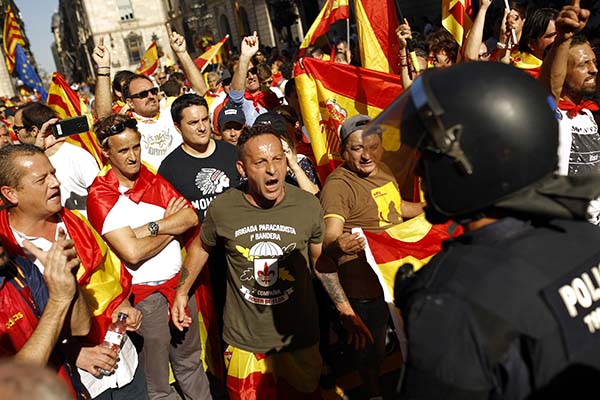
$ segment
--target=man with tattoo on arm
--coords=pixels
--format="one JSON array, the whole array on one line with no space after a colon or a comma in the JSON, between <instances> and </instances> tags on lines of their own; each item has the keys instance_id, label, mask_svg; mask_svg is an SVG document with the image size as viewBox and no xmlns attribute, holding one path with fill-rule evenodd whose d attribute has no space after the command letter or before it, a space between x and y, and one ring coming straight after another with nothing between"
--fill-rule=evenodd
<instances>
[{"instance_id":1,"label":"man with tattoo on arm","mask_svg":"<svg viewBox=\"0 0 600 400\"><path fill-rule=\"evenodd\" d=\"M90 188L88 202L90 221L110 246L124 262L132 276L133 305L142 313L144 322L138 331L144 340L140 359L146 373L149 399L176 399L177 395L169 384L169 361L176 379L186 398L197 399L211 399L209 384L201 362L201 353L197 306L194 296L186 304L190 317L187 321L187 328L182 332L172 329L168 319L169 307L172 303L181 268L183 280L190 265L204 264L200 252L200 242L197 229L198 218L192 206L165 180L141 164L140 133L137 129L137 120L121 115L112 115L99 121L94 129L104 154L109 163L101 172ZM182 259L180 242L186 246L186 257Z\"/></svg>"},{"instance_id":2,"label":"man with tattoo on arm","mask_svg":"<svg viewBox=\"0 0 600 400\"><path fill-rule=\"evenodd\" d=\"M323 213L316 197L298 188L285 183L286 159L281 142L269 126L260 125L252 128L246 128L239 139L237 168L242 177L248 179L245 183L222 194L211 202L201 229L202 259L206 261L212 248L220 242L225 246L228 277L224 317L223 339L227 344L227 386L230 399L246 399L273 398L311 398L319 392L318 383L321 371L321 360L318 347L319 336L318 311L311 282L311 264L340 312L352 339L358 344L372 339L365 326L352 309L338 280L335 263L322 254L323 230ZM185 311L189 291L204 263L199 262L183 266L172 311L172 322L181 330L191 322Z\"/></svg>"}]
</instances>

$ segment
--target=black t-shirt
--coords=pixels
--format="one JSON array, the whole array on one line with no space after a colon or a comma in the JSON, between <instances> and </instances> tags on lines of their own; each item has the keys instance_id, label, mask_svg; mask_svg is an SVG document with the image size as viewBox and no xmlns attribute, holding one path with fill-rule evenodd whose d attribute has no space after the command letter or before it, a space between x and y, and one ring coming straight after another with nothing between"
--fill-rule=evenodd
<instances>
[{"instance_id":1,"label":"black t-shirt","mask_svg":"<svg viewBox=\"0 0 600 400\"><path fill-rule=\"evenodd\" d=\"M164 159L158 171L179 193L192 203L197 212L201 222L204 221L206 211L211 201L217 196L229 188L237 186L240 180L239 174L236 168L237 154L234 146L223 141L215 140L216 147L213 153L205 158L197 158L186 153L181 145Z\"/></svg>"},{"instance_id":2,"label":"black t-shirt","mask_svg":"<svg viewBox=\"0 0 600 400\"><path fill-rule=\"evenodd\" d=\"M554 220L538 227L512 218L506 218L446 243L443 251L416 274L415 280L396 293L396 299L404 314L409 346L406 376L403 387L407 399L503 399L540 398L582 398L572 393L563 392L588 390L595 385L600 374L600 292L600 248L600 228L586 222Z\"/></svg>"}]
</instances>

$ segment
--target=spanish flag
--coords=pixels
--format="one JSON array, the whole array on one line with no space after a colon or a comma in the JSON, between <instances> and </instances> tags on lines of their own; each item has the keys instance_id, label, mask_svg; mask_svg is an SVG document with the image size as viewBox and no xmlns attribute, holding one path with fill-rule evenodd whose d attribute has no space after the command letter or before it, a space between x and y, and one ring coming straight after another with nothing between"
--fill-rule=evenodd
<instances>
[{"instance_id":1,"label":"spanish flag","mask_svg":"<svg viewBox=\"0 0 600 400\"><path fill-rule=\"evenodd\" d=\"M65 224L68 235L73 241L76 252L81 264L77 272L77 280L81 288L94 317L91 331L88 336L93 343L100 344L111 321L111 313L129 296L131 288L131 277L120 260L106 245L100 236L80 213L63 208L58 215ZM9 253L26 256L16 240L8 221L8 211L3 209L0 213L0 239Z\"/></svg>"},{"instance_id":2,"label":"spanish flag","mask_svg":"<svg viewBox=\"0 0 600 400\"><path fill-rule=\"evenodd\" d=\"M48 92L47 105L52 108L59 118L62 119L83 115L87 116L89 125L93 126L93 120L90 112L84 102L80 99L78 95L69 85L59 72L53 73L51 83ZM100 167L104 165L104 161L100 147L98 145L94 134L88 131L80 134L67 137L66 141L88 151L95 159Z\"/></svg>"},{"instance_id":3,"label":"spanish flag","mask_svg":"<svg viewBox=\"0 0 600 400\"><path fill-rule=\"evenodd\" d=\"M212 289L210 285L210 276L208 268L203 268L194 287L198 307L200 330L200 336L199 340L202 346L202 360L209 370L217 377L223 376L223 364L220 342L213 301ZM111 165L109 164L102 169L89 189L87 204L88 213L92 226L102 233L104 221L109 212L116 203L120 196L118 179ZM170 200L182 196L165 179L149 170L146 166L142 165L140 173L133 186L127 193L129 199L136 203L143 202L166 208ZM199 234L199 228L182 236L182 241L186 248L191 244L195 236ZM187 204L191 208L191 204Z\"/></svg>"},{"instance_id":4,"label":"spanish flag","mask_svg":"<svg viewBox=\"0 0 600 400\"><path fill-rule=\"evenodd\" d=\"M153 41L151 45L147 49L144 54L137 69L136 68L136 73L148 76L152 75L157 68L159 60L157 47L155 42Z\"/></svg>"},{"instance_id":5,"label":"spanish flag","mask_svg":"<svg viewBox=\"0 0 600 400\"><path fill-rule=\"evenodd\" d=\"M7 8L4 24L3 35L4 52L6 59L6 63L9 74L13 72L15 66L16 54L16 47L18 43L23 47L25 47L25 42L23 34L21 31L20 26L10 5Z\"/></svg>"},{"instance_id":6,"label":"spanish flag","mask_svg":"<svg viewBox=\"0 0 600 400\"><path fill-rule=\"evenodd\" d=\"M303 121L308 131L317 164L318 172L323 183L326 177L340 162L340 150L339 131L345 119L360 113L375 117L395 99L400 95L402 88L399 76L344 64L331 63L311 58L303 58L296 65L294 74ZM400 146L399 131L392 134L383 136L383 143L386 150L397 151Z\"/></svg>"},{"instance_id":7,"label":"spanish flag","mask_svg":"<svg viewBox=\"0 0 600 400\"><path fill-rule=\"evenodd\" d=\"M396 275L401 267L406 264L411 264L415 272L428 263L434 255L441 251L443 241L459 236L464 232L461 227L452 222L439 225L432 225L426 220L424 212L414 218L391 227L380 233L368 232L358 228L353 229L353 233L358 232L368 241L365 250L367 260L375 273L383 290L385 300L388 304L394 326L403 350L405 350L405 339L403 335L403 325L399 311L394 304L394 288Z\"/></svg>"},{"instance_id":8,"label":"spanish flag","mask_svg":"<svg viewBox=\"0 0 600 400\"><path fill-rule=\"evenodd\" d=\"M329 29L330 25L339 20L349 18L349 4L348 0L327 0L323 7L305 36L303 41L300 46L301 50L313 45L319 36L326 34Z\"/></svg>"},{"instance_id":9,"label":"spanish flag","mask_svg":"<svg viewBox=\"0 0 600 400\"><path fill-rule=\"evenodd\" d=\"M472 26L472 20L470 15L472 14L472 7L471 0L442 0L442 24L447 31L450 32L460 46L462 47L463 39Z\"/></svg>"},{"instance_id":10,"label":"spanish flag","mask_svg":"<svg viewBox=\"0 0 600 400\"><path fill-rule=\"evenodd\" d=\"M207 65L209 65L213 60L215 64L216 63L224 62L226 55L224 51L224 47L225 42L229 39L229 34L228 34L214 45L208 47L206 51L194 60L194 62L200 71L203 72Z\"/></svg>"},{"instance_id":11,"label":"spanish flag","mask_svg":"<svg viewBox=\"0 0 600 400\"><path fill-rule=\"evenodd\" d=\"M400 70L399 61L399 46L397 37L395 31L398 25L399 25L393 0L355 0L354 5L355 10L358 35L358 43L362 67L383 72L399 74Z\"/></svg>"}]
</instances>

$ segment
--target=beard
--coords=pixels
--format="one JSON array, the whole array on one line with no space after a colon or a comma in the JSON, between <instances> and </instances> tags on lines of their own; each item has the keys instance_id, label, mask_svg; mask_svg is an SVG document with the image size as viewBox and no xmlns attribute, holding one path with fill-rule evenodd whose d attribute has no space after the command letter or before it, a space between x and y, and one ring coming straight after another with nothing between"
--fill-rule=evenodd
<instances>
[{"instance_id":1,"label":"beard","mask_svg":"<svg viewBox=\"0 0 600 400\"><path fill-rule=\"evenodd\" d=\"M581 97L582 100L589 100L596 99L597 95L597 85L595 82L593 86L586 86L574 87L570 85L565 82L564 87L564 92L570 96L568 97Z\"/></svg>"}]
</instances>

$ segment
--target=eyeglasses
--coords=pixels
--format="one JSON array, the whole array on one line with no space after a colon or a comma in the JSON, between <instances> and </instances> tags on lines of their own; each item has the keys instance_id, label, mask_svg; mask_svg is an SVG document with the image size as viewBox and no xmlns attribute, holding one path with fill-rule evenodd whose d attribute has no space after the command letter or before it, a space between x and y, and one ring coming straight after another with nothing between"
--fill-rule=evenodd
<instances>
[{"instance_id":1,"label":"eyeglasses","mask_svg":"<svg viewBox=\"0 0 600 400\"><path fill-rule=\"evenodd\" d=\"M253 67L248 70L248 75L252 74L253 75L257 75L257 68L255 67Z\"/></svg>"},{"instance_id":2,"label":"eyeglasses","mask_svg":"<svg viewBox=\"0 0 600 400\"><path fill-rule=\"evenodd\" d=\"M490 57L492 52L491 51L487 51L489 52L479 53L478 56L481 60L481 58L486 58Z\"/></svg>"},{"instance_id":3,"label":"eyeglasses","mask_svg":"<svg viewBox=\"0 0 600 400\"><path fill-rule=\"evenodd\" d=\"M21 131L19 130L25 129L25 126L23 126L13 125L13 131L16 132Z\"/></svg>"},{"instance_id":4,"label":"eyeglasses","mask_svg":"<svg viewBox=\"0 0 600 400\"><path fill-rule=\"evenodd\" d=\"M271 86L271 85L273 81L274 80L271 79L261 82L261 85L266 86Z\"/></svg>"},{"instance_id":5,"label":"eyeglasses","mask_svg":"<svg viewBox=\"0 0 600 400\"><path fill-rule=\"evenodd\" d=\"M153 88L141 91L135 94L133 94L129 95L129 98L134 99L143 99L147 98L149 94L151 94L155 96L158 94L159 90L157 87L153 87Z\"/></svg>"}]
</instances>

